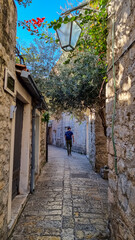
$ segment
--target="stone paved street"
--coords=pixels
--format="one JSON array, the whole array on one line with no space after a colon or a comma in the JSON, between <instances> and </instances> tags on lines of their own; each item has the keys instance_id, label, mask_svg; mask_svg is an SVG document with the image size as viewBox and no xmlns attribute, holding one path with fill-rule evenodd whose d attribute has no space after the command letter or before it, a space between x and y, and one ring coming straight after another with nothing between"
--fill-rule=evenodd
<instances>
[{"instance_id":1,"label":"stone paved street","mask_svg":"<svg viewBox=\"0 0 135 240\"><path fill-rule=\"evenodd\" d=\"M100 176L93 171L86 157L77 153L73 153L71 157L67 157L66 150L50 146L49 149L49 161L45 166L39 179L34 194L30 196L25 208L20 218L10 239L13 240L86 240L84 239L99 240L104 239L108 240L107 221L107 181L102 179Z\"/></svg>"}]
</instances>

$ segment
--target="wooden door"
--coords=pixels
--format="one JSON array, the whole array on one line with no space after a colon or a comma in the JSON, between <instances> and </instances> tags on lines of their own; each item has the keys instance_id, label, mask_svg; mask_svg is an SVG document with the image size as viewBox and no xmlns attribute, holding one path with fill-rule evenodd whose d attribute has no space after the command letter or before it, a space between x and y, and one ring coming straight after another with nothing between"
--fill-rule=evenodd
<instances>
[{"instance_id":1,"label":"wooden door","mask_svg":"<svg viewBox=\"0 0 135 240\"><path fill-rule=\"evenodd\" d=\"M22 134L23 120L23 113L24 105L21 101L17 99L16 105L17 107L16 113L15 128L15 135L14 152L14 156L13 171L13 175L12 192L12 198L19 194L19 187L20 173L20 169L21 151Z\"/></svg>"}]
</instances>

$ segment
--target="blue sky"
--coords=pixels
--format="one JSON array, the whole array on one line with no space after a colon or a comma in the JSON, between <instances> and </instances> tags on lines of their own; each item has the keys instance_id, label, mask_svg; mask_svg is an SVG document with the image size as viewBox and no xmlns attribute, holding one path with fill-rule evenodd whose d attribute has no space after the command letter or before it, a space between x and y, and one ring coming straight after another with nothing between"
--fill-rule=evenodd
<instances>
[{"instance_id":1,"label":"blue sky","mask_svg":"<svg viewBox=\"0 0 135 240\"><path fill-rule=\"evenodd\" d=\"M34 18L34 19L38 17L45 17L48 22L55 20L53 19L58 19L59 15L58 16L58 11L60 14L60 7L61 5L64 9L65 8L66 0L50 0L52 1L44 0L32 0L32 3L28 6L25 8L21 6L17 5L18 16L18 20L25 21L23 20L28 20ZM27 30L23 29L21 28L23 27L18 27L17 30L17 37L19 37L19 41L20 41L23 43L29 44L32 40L33 38ZM81 2L80 0L77 2ZM70 0L69 1L70 3Z\"/></svg>"}]
</instances>

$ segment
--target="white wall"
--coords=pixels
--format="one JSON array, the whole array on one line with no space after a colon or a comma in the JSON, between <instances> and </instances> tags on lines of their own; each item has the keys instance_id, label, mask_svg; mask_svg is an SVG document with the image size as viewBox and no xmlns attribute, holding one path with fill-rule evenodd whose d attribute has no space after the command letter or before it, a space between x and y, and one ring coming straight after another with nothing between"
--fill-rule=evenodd
<instances>
[{"instance_id":1,"label":"white wall","mask_svg":"<svg viewBox=\"0 0 135 240\"><path fill-rule=\"evenodd\" d=\"M65 132L67 131L67 127L70 126L72 131L74 135L75 141L72 148L75 151L86 154L86 121L79 123L75 117L72 117L72 115L63 113L61 118L59 121L55 120L52 120L52 144L61 147L66 147L65 136Z\"/></svg>"}]
</instances>

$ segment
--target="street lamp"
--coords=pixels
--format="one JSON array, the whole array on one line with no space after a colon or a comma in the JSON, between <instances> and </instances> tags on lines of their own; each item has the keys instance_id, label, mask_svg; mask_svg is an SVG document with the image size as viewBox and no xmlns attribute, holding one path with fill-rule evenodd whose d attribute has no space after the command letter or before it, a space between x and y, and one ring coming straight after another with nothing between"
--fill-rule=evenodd
<instances>
[{"instance_id":1,"label":"street lamp","mask_svg":"<svg viewBox=\"0 0 135 240\"><path fill-rule=\"evenodd\" d=\"M62 23L62 24L60 28L56 30L57 36L59 40L61 48L65 51L71 51L75 49L76 45L81 33L81 28L78 22L76 21L72 21L74 22L69 22L66 24ZM61 14L62 17L62 15L66 16L71 14L71 12L76 11L88 5L89 4L88 1L78 6L66 11L66 12Z\"/></svg>"},{"instance_id":2,"label":"street lamp","mask_svg":"<svg viewBox=\"0 0 135 240\"><path fill-rule=\"evenodd\" d=\"M59 40L61 48L66 52L71 51L75 49L76 45L81 33L81 28L78 22L76 21L71 22L65 23L67 24L62 23L60 28L56 30L57 36ZM61 16L66 16L71 14L71 12L80 10L81 9L85 9L84 6L85 8L89 4L91 0L85 0L87 1L79 5L78 6L66 11L67 12L62 13ZM89 6L86 10L91 10L95 12L97 12L99 11L90 7Z\"/></svg>"},{"instance_id":3,"label":"street lamp","mask_svg":"<svg viewBox=\"0 0 135 240\"><path fill-rule=\"evenodd\" d=\"M71 51L75 49L77 42L81 33L81 28L79 24L78 25L77 21L72 21L74 22L69 22L65 24L63 22L60 28L56 30L57 36L59 40L61 48L65 51Z\"/></svg>"}]
</instances>

